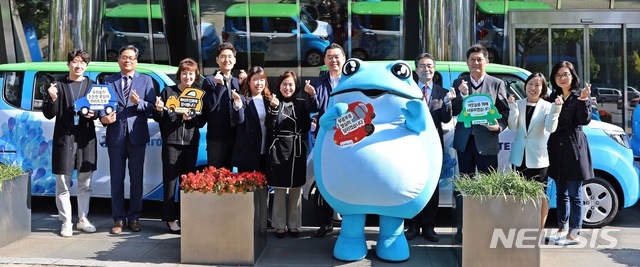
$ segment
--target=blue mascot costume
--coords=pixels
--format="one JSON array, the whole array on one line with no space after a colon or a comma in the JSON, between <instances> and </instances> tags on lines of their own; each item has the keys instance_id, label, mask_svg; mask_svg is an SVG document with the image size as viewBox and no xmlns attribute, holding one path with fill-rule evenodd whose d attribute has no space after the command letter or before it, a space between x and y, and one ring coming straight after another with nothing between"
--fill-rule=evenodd
<instances>
[{"instance_id":1,"label":"blue mascot costume","mask_svg":"<svg viewBox=\"0 0 640 267\"><path fill-rule=\"evenodd\" d=\"M420 90L412 78L412 71L408 64L402 61L395 61L387 64L361 61L357 59L350 59L345 62L340 83L332 92L327 110L319 121L320 127L314 150L314 167L318 188L325 199L342 217L342 227L334 248L334 258L345 261L363 260L368 251L364 231L366 214L380 214L379 233L376 249L377 257L389 261L406 261L410 256L408 243L404 235L404 218L411 218L423 208L437 188L442 164L442 151L436 129Z\"/></svg>"}]
</instances>

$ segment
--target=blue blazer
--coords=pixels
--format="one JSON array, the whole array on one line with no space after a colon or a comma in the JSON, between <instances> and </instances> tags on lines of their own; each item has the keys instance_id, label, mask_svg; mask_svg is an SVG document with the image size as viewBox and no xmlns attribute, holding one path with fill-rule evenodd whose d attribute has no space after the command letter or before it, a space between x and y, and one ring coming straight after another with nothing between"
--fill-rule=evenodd
<instances>
[{"instance_id":1,"label":"blue blazer","mask_svg":"<svg viewBox=\"0 0 640 267\"><path fill-rule=\"evenodd\" d=\"M125 137L128 132L131 145L143 145L149 142L148 115L155 109L155 93L152 78L146 75L134 72L130 89L135 91L140 97L139 105L136 105L124 97L122 85L122 73L116 73L109 76L104 79L104 83L114 88L118 101L116 113L116 120L114 123L107 125L106 134L106 146L121 146L125 145ZM100 111L100 118L106 116L105 111Z\"/></svg>"}]
</instances>

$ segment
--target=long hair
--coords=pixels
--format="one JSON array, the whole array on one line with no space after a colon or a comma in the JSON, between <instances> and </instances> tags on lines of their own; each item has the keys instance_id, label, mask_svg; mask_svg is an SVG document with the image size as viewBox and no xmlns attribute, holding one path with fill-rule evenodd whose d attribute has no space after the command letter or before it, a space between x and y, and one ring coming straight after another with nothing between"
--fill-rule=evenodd
<instances>
[{"instance_id":1,"label":"long hair","mask_svg":"<svg viewBox=\"0 0 640 267\"><path fill-rule=\"evenodd\" d=\"M556 78L555 78L558 73L560 68L565 67L569 69L571 76L571 86L570 90L573 91L578 89L581 88L581 82L574 67L572 63L568 61L560 61L554 65L551 71L550 77L552 88L556 91L562 92L562 88L559 87L556 82Z\"/></svg>"},{"instance_id":2,"label":"long hair","mask_svg":"<svg viewBox=\"0 0 640 267\"><path fill-rule=\"evenodd\" d=\"M274 93L279 100L284 100L284 96L283 98L281 91L280 93L280 87L285 79L288 78L292 78L295 84L295 89L293 94L291 98L295 98L299 92L299 87L297 77L294 71L286 71L282 74L281 74L277 81L276 85L276 89L275 93Z\"/></svg>"},{"instance_id":3,"label":"long hair","mask_svg":"<svg viewBox=\"0 0 640 267\"><path fill-rule=\"evenodd\" d=\"M265 72L263 68L259 66L255 66L251 68L250 68L246 79L241 89L241 90L240 94L246 96L244 97L249 98L251 95L250 85L252 77L255 75L259 75L261 78L265 79L265 86L262 95L265 99L270 99L272 96L271 91L270 93L267 77Z\"/></svg>"}]
</instances>

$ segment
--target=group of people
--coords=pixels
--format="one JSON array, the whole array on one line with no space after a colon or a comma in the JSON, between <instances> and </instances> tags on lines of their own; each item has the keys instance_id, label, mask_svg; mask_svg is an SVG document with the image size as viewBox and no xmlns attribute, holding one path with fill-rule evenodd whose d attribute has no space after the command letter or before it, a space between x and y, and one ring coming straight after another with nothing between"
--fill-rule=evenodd
<instances>
[{"instance_id":1,"label":"group of people","mask_svg":"<svg viewBox=\"0 0 640 267\"><path fill-rule=\"evenodd\" d=\"M195 171L200 135L199 129L207 125L207 165L246 172L257 171L266 174L268 185L275 189L271 217L276 236L282 239L287 233L297 238L301 224L301 187L306 183L307 135L311 128L311 112L322 116L328 106L330 94L340 81L342 68L346 58L343 48L334 42L326 48L323 56L328 72L312 81L305 80L302 94L294 71L281 72L274 89L269 87L265 70L257 65L235 78L232 73L236 60L236 51L232 44L222 42L217 49L216 61L220 68L201 83L204 94L202 115L169 113L163 104L172 96L176 97L199 81L201 76L196 62L189 58L180 61L176 75L180 83L166 88L156 97L151 77L135 72L139 50L130 44L120 49L118 63L121 71L105 78L104 83L114 88L118 101L117 110L109 114L91 111L83 117L74 111L73 102L86 94L93 81L83 75L89 62L87 51L75 49L69 52L67 59L69 75L51 84L43 106L44 117L56 119L53 141L53 172L56 178L56 202L62 224L60 235L66 237L73 235L73 228L69 189L73 172L77 169L78 191L78 231L95 232L96 228L87 218L91 189L90 185L92 172L96 170L97 152L94 120L98 119L107 127L106 138L110 164L112 215L114 223L110 233L119 234L126 228L134 232L141 231L143 165L149 136L147 121L149 114L159 123L163 142L162 151L164 196L162 218L171 233L180 233L175 191L181 174ZM547 81L542 73L532 73L526 81L526 98L516 101L513 95L507 97L504 81L487 74L488 52L482 45L472 45L466 53L470 75L454 80L451 91L434 83L436 60L431 54L419 54L415 61L418 84L440 137L439 141L444 151L442 123L446 123L461 112L464 99L470 95L480 93L489 95L502 117L494 123L464 127L462 123L456 124L453 145L457 152L460 174L473 175L477 172L487 172L498 167L499 133L508 127L517 133L511 150L510 163L527 178L545 182L548 177L554 178L557 186L558 216L558 231L546 239L562 245L577 244L582 222L581 182L594 176L587 141L580 127L590 122L590 84L583 88L573 65L566 61L558 62L550 73L551 93L547 98ZM434 228L439 196L437 189L426 207L409 221L405 236L410 240L421 234L429 241L438 242L439 238ZM320 197L319 204L320 227L313 233L317 238L333 232L333 209ZM461 217L462 198L456 195L458 230L455 236L457 240L462 240ZM125 209L125 165L129 168L130 183L130 205ZM543 201L541 228L545 223L548 207L547 200Z\"/></svg>"}]
</instances>

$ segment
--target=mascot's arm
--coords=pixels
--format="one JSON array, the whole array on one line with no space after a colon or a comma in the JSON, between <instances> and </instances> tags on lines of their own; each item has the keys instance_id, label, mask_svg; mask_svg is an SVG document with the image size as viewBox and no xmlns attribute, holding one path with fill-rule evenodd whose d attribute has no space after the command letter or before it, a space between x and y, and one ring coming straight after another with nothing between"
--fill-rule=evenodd
<instances>
[{"instance_id":1,"label":"mascot's arm","mask_svg":"<svg viewBox=\"0 0 640 267\"><path fill-rule=\"evenodd\" d=\"M426 130L426 120L427 112L426 105L420 100L412 100L407 103L407 108L400 109L405 117L405 126L410 130L415 132L419 134L422 131Z\"/></svg>"},{"instance_id":2,"label":"mascot's arm","mask_svg":"<svg viewBox=\"0 0 640 267\"><path fill-rule=\"evenodd\" d=\"M319 121L320 127L324 128L327 131L331 129L335 126L335 123L336 119L342 116L347 113L348 105L345 103L339 103L332 106L326 110L324 114L321 116Z\"/></svg>"}]
</instances>

